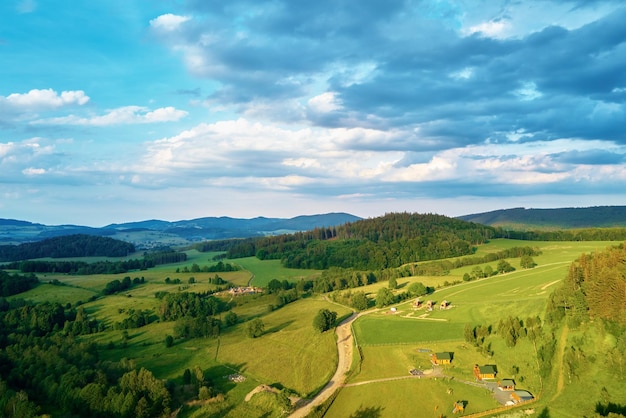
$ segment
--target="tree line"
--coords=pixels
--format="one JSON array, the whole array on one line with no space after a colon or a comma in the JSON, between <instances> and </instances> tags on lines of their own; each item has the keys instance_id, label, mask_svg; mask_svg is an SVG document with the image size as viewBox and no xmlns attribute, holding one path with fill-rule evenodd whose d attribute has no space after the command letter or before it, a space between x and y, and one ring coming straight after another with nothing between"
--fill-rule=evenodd
<instances>
[{"instance_id":1,"label":"tree line","mask_svg":"<svg viewBox=\"0 0 626 418\"><path fill-rule=\"evenodd\" d=\"M45 239L41 241L16 245L4 245L0 246L0 261L14 261L48 257L53 258L86 257L98 256L113 257L122 257L135 252L135 245L108 237L95 236L83 234L69 235Z\"/></svg>"},{"instance_id":2,"label":"tree line","mask_svg":"<svg viewBox=\"0 0 626 418\"><path fill-rule=\"evenodd\" d=\"M0 269L0 296L9 296L21 293L31 289L38 285L39 281L35 275L31 274L28 275L10 274Z\"/></svg>"},{"instance_id":3,"label":"tree line","mask_svg":"<svg viewBox=\"0 0 626 418\"><path fill-rule=\"evenodd\" d=\"M76 275L115 274L119 274L128 272L132 270L145 270L159 265L185 261L187 257L186 253L174 251L164 251L153 253L144 253L143 259L135 259L115 261L104 260L90 263L83 261L60 261L30 260L16 261L3 265L2 268L18 270L24 273L58 273Z\"/></svg>"},{"instance_id":4,"label":"tree line","mask_svg":"<svg viewBox=\"0 0 626 418\"><path fill-rule=\"evenodd\" d=\"M333 267L350 268L365 270L395 268L407 263L468 255L474 251L474 246L496 236L494 228L462 221L440 215L426 214L392 213L382 217L358 221L333 228L318 228L311 231L256 239L238 240L228 251L228 258L255 256L261 259L280 259L285 266L293 268L326 269Z\"/></svg>"}]
</instances>

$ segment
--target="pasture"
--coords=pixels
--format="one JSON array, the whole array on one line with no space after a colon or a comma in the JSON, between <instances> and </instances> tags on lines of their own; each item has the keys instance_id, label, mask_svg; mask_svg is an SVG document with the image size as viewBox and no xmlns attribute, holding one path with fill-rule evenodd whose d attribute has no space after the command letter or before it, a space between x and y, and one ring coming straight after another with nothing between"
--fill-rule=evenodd
<instances>
[{"instance_id":1,"label":"pasture","mask_svg":"<svg viewBox=\"0 0 626 418\"><path fill-rule=\"evenodd\" d=\"M505 248L528 245L535 246L543 251L542 255L533 257L538 266L531 269L520 269L518 259L508 259L517 271L462 283L463 273L471 271L474 265L452 270L448 276L414 277L398 279L402 287L395 292L402 292L410 282L419 281L436 289L433 294L422 297L422 301L431 300L435 302L433 311L413 308L413 299L394 305L396 312L391 312L390 307L373 311L359 318L353 327L362 355L362 362L349 377L349 384L363 384L344 388L334 401L329 411L329 416L347 416L358 411L375 412L380 416L429 416L428 412L412 414L410 408L420 404L420 411L431 411L437 417L434 408L446 398L437 396L439 383L433 379L390 381L376 381L397 377L405 378L411 368L427 370L431 367L428 350L454 352L454 359L451 365L442 367L442 373L458 382L475 380L472 371L473 364L496 364L502 378L515 378L520 388L524 388L537 395L542 395L543 388L538 376L538 367L533 346L527 339L520 340L515 348L507 347L501 336L493 335L486 338L493 355L482 354L464 340L464 325L491 325L495 327L500 320L509 316L525 319L531 316L543 316L547 298L565 276L570 265L580 254L602 250L617 243L605 242L526 242L505 240L496 240L478 248L477 255L499 251ZM497 407L495 401L479 390L467 395L469 402L466 413ZM399 395L400 385L422 385L421 392L413 389L415 400L411 402ZM560 411L572 411L569 396L561 397ZM445 299L451 303L451 308L440 310L438 304ZM460 281L457 285L444 286L444 282ZM496 262L481 264L481 269L490 264L495 270ZM556 381L554 376L548 383L547 391ZM375 297L375 289L362 289ZM429 393L423 399L416 393ZM443 416L451 411L442 411Z\"/></svg>"},{"instance_id":2,"label":"pasture","mask_svg":"<svg viewBox=\"0 0 626 418\"><path fill-rule=\"evenodd\" d=\"M506 240L494 240L477 248L476 256L516 246L537 246L544 254L533 257L538 267L525 270L520 268L518 259L508 259L517 271L467 282L461 278L475 266L467 266L450 271L446 276L417 276L400 278L397 293L404 292L410 283L418 281L435 288L435 293L421 298L436 301L433 311L413 309L413 299L393 305L398 311L373 310L354 322L355 338L361 349L362 361L349 376L348 386L341 389L327 416L450 416L453 401L467 400L466 414L497 407L490 393L461 382L473 380L471 368L474 364L497 364L503 378L516 378L520 385L534 393L541 392L533 348L528 340L523 340L513 349L507 347L499 336L487 337L494 355L481 354L464 340L464 325L496 325L499 320L510 315L522 318L543 314L547 298L564 277L570 264L582 253L601 250L615 243L605 242L530 242ZM179 417L220 416L276 416L276 399L272 394L262 393L246 403L243 398L260 383L282 386L307 398L317 392L332 376L337 360L335 337L331 331L320 334L312 326L313 317L323 307L337 312L340 318L352 310L316 296L299 300L271 312L267 306L275 302L270 294L229 298L241 323L223 330L219 338L179 339L169 348L164 345L165 335L174 335L174 322L155 322L138 329L110 330L78 338L99 343L103 360L127 359L152 371L156 377L180 382L185 369L200 368L226 398L219 402L198 402L185 406ZM40 276L42 283L57 279L66 286L41 285L18 296L38 302L49 301L74 304L81 301L90 316L111 325L126 318L130 309L159 311L160 302L155 292L205 292L217 288L207 282L216 274L233 284L263 286L273 279L295 282L316 277L321 271L286 269L276 260L261 261L253 257L227 261L242 266L242 271L221 273L183 272L195 263L201 266L215 264L212 253L201 253L191 250L185 262L161 266L148 270L115 275L74 276L49 274ZM544 392L544 399L554 396L554 416L564 416L583 393L566 385L557 392L555 374ZM444 378L409 378L408 371L414 368L424 370L431 368L428 350L454 352L453 364L443 368ZM145 282L117 295L102 296L87 303L113 280L127 277L143 277ZM265 331L261 337L252 339L245 336L245 321L258 317L264 321ZM597 372L587 371L597 386L592 389L594 395L603 386L610 386L610 381ZM372 298L387 281L359 288ZM235 372L243 374L247 379L239 384L224 377ZM440 310L437 304L444 300L451 302L450 309ZM166 284L166 278L181 280L179 284ZM592 350L593 342L590 338L585 344ZM479 265L495 268L496 262Z\"/></svg>"}]
</instances>

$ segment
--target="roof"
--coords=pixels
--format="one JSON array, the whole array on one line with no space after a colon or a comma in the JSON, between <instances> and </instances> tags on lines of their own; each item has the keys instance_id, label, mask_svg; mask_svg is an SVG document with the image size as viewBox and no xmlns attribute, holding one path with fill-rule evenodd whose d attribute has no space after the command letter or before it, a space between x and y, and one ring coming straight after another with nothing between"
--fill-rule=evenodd
<instances>
[{"instance_id":1,"label":"roof","mask_svg":"<svg viewBox=\"0 0 626 418\"><path fill-rule=\"evenodd\" d=\"M504 387L515 386L515 381L512 379L503 379L499 384Z\"/></svg>"},{"instance_id":2,"label":"roof","mask_svg":"<svg viewBox=\"0 0 626 418\"><path fill-rule=\"evenodd\" d=\"M442 360L452 360L452 353L448 352L438 352L436 353L435 354L436 358Z\"/></svg>"},{"instance_id":3,"label":"roof","mask_svg":"<svg viewBox=\"0 0 626 418\"><path fill-rule=\"evenodd\" d=\"M480 374L496 374L497 371L496 370L495 366L491 365L485 365L483 366L479 366L479 370Z\"/></svg>"},{"instance_id":4,"label":"roof","mask_svg":"<svg viewBox=\"0 0 626 418\"><path fill-rule=\"evenodd\" d=\"M525 390L515 390L511 396L515 395L516 396L521 400L529 400L534 398L534 396L529 392Z\"/></svg>"}]
</instances>

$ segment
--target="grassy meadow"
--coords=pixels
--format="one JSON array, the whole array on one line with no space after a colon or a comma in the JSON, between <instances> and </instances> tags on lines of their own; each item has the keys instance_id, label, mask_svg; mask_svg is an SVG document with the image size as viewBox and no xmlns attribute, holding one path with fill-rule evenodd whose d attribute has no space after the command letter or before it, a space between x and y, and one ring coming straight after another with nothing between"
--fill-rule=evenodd
<instances>
[{"instance_id":1,"label":"grassy meadow","mask_svg":"<svg viewBox=\"0 0 626 418\"><path fill-rule=\"evenodd\" d=\"M463 274L472 271L473 265L453 270L445 276L399 278L400 292L413 281L419 281L436 289L433 294L421 299L435 301L435 307L431 312L413 307L413 299L394 305L397 311L393 312L388 308L375 310L360 317L353 326L361 354L361 362L349 377L348 384L360 384L342 389L329 410L327 416L347 416L359 412L375 412L378 417L419 416L451 416L452 405L460 392L454 390L454 396L438 397L442 379L424 378L417 382L413 379L385 381L379 380L407 376L410 369L431 369L430 352L448 351L453 353L454 359L451 365L442 366L444 375L456 382L474 381L472 370L473 364L496 364L500 378L515 378L518 388L528 390L540 399L532 407L539 408L549 407L551 417L574 417L572 405L577 404L591 413L589 400L581 401L579 385L570 384L571 394L566 385L558 391L552 388L557 386L559 377L558 370L544 382L540 381L534 348L528 339L521 339L514 348L507 347L502 337L493 334L487 340L494 355L482 354L464 340L464 325L496 325L500 320L509 316L525 319L531 316L543 316L547 298L565 276L570 265L580 254L600 251L617 243L605 242L524 242L508 240L494 240L478 248L477 256L511 247L528 245L540 248L544 254L533 257L538 266L531 269L520 269L519 259L507 259L517 270L513 272L467 282L462 281ZM499 407L490 395L468 385L461 385L468 389L466 413ZM600 373L594 373L596 392L604 385L611 386L611 379ZM381 283L362 289L374 297ZM451 303L450 309L440 310L439 303L445 299ZM406 393L414 393L413 401L406 405ZM481 264L481 269L490 264L495 271L497 262ZM422 389L408 389L413 385L421 385ZM444 282L452 283L461 281L454 285L444 286ZM557 339L562 330L554 330ZM443 411L434 409L446 405ZM400 389L402 385L407 387L405 392ZM425 391L429 396L418 396Z\"/></svg>"},{"instance_id":2,"label":"grassy meadow","mask_svg":"<svg viewBox=\"0 0 626 418\"><path fill-rule=\"evenodd\" d=\"M467 266L453 270L446 276L413 277L399 278L397 293L405 291L409 284L416 281L435 288L435 293L421 299L437 302L432 312L413 308L413 299L395 305L396 313L387 309L369 311L354 323L353 328L360 353L345 387L341 389L327 413L328 417L369 416L374 417L451 416L453 401L466 400L466 414L492 409L499 406L488 391L462 382L473 381L472 368L473 364L496 364L502 378L514 378L520 387L540 397L534 408L549 407L551 418L571 416L572 407L589 410L581 385L564 377L559 367L541 386L533 347L526 338L510 349L499 336L487 337L494 355L483 355L464 340L465 325L496 324L508 315L523 318L543 314L548 296L564 277L570 264L581 254L602 250L615 243L605 242L532 242L498 239L477 248L476 256L516 246L538 247L544 254L533 257L538 266L525 270L520 268L518 259L508 260L517 271L464 283L461 278L476 266ZM321 389L334 373L337 360L335 336L332 332L318 333L312 326L313 317L322 307L337 312L340 318L352 310L328 301L321 296L308 297L270 311L271 296L255 295L227 299L235 302L233 309L241 321L236 325L225 329L219 338L176 340L172 347L165 347L164 336L174 334L174 322L155 322L137 329L107 331L79 337L102 345L101 355L104 360L128 360L153 372L156 377L180 382L185 369L199 367L225 397L222 401L189 402L179 413L178 417L271 417L280 417L280 403L274 393L262 392L245 402L246 395L261 383L285 388L303 397L311 396ZM161 301L154 296L156 292L204 292L217 288L207 283L216 273L184 272L185 267L213 265L213 254L191 250L185 262L125 274L80 276L46 274L39 277L44 284L17 296L37 302L82 303L89 315L109 325L123 320L131 309L158 311ZM276 260L263 261L251 257L227 261L241 266L243 270L216 274L235 286L251 285L263 287L273 279L295 282L316 277L321 271L286 269ZM430 352L449 351L454 353L453 363L443 368L443 378L407 378L411 369L429 370ZM587 394L597 401L603 386L626 399L626 389L612 386L609 377L590 365L583 373L593 384ZM565 346L574 338L582 339L587 351L592 352L595 341L610 341L606 336L593 334L594 330L570 332L554 330L556 339L563 338ZM96 298L109 282L126 276L143 278L145 282L119 294ZM263 320L266 329L261 337L253 339L245 336L246 320L259 317ZM379 289L388 285L384 282L359 288L373 299ZM245 382L235 383L225 377L234 372L246 377ZM444 300L451 302L450 309L440 310L437 304ZM166 278L181 280L179 284L166 284ZM497 262L479 265L495 269ZM62 285L47 284L56 278Z\"/></svg>"}]
</instances>

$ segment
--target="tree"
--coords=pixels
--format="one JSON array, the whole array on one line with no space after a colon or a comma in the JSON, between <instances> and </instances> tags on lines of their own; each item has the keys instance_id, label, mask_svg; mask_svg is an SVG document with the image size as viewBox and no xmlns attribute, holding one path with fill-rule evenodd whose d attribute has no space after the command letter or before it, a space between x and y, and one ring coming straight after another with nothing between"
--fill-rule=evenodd
<instances>
[{"instance_id":1,"label":"tree","mask_svg":"<svg viewBox=\"0 0 626 418\"><path fill-rule=\"evenodd\" d=\"M428 290L426 286L425 286L420 282L415 282L410 285L409 285L408 289L409 293L413 296L422 296L427 294Z\"/></svg>"},{"instance_id":2,"label":"tree","mask_svg":"<svg viewBox=\"0 0 626 418\"><path fill-rule=\"evenodd\" d=\"M360 311L365 310L367 309L369 305L369 301L367 297L363 291L358 291L353 294L351 301L351 306L355 309L359 310Z\"/></svg>"},{"instance_id":3,"label":"tree","mask_svg":"<svg viewBox=\"0 0 626 418\"><path fill-rule=\"evenodd\" d=\"M325 308L319 310L313 320L313 327L320 332L326 331L333 327L337 318L337 312L331 311Z\"/></svg>"},{"instance_id":4,"label":"tree","mask_svg":"<svg viewBox=\"0 0 626 418\"><path fill-rule=\"evenodd\" d=\"M497 266L496 270L500 273L506 273L511 272L515 270L515 268L511 266L511 264L505 260L500 260L497 265Z\"/></svg>"},{"instance_id":5,"label":"tree","mask_svg":"<svg viewBox=\"0 0 626 418\"><path fill-rule=\"evenodd\" d=\"M520 267L526 269L533 268L537 266L537 264L535 263L533 258L529 255L525 255L521 257L520 262Z\"/></svg>"},{"instance_id":6,"label":"tree","mask_svg":"<svg viewBox=\"0 0 626 418\"><path fill-rule=\"evenodd\" d=\"M174 344L174 339L171 335L167 335L165 338L165 344L167 348L172 347Z\"/></svg>"},{"instance_id":7,"label":"tree","mask_svg":"<svg viewBox=\"0 0 626 418\"><path fill-rule=\"evenodd\" d=\"M263 321L259 318L255 318L247 323L245 329L246 335L250 338L256 338L262 335L264 331L265 327Z\"/></svg>"},{"instance_id":8,"label":"tree","mask_svg":"<svg viewBox=\"0 0 626 418\"><path fill-rule=\"evenodd\" d=\"M225 314L224 318L224 322L227 327L229 327L235 325L238 321L238 317L236 313L232 311L230 311Z\"/></svg>"},{"instance_id":9,"label":"tree","mask_svg":"<svg viewBox=\"0 0 626 418\"><path fill-rule=\"evenodd\" d=\"M389 280L388 285L389 289L395 289L398 287L397 280L395 277L391 277Z\"/></svg>"},{"instance_id":10,"label":"tree","mask_svg":"<svg viewBox=\"0 0 626 418\"><path fill-rule=\"evenodd\" d=\"M376 301L376 307L379 308L390 305L394 303L395 303L395 297L393 293L387 288L382 288L377 292Z\"/></svg>"}]
</instances>

